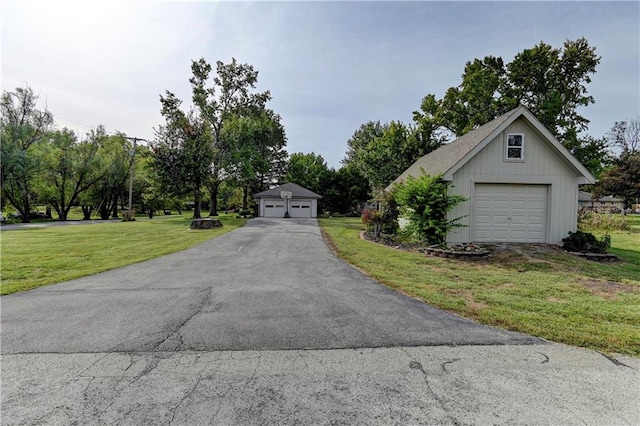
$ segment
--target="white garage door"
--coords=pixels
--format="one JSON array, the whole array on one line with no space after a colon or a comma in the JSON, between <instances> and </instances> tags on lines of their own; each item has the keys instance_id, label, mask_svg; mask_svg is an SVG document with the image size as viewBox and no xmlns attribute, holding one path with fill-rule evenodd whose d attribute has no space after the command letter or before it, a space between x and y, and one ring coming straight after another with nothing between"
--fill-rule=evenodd
<instances>
[{"instance_id":1,"label":"white garage door","mask_svg":"<svg viewBox=\"0 0 640 426\"><path fill-rule=\"evenodd\" d=\"M279 218L284 217L285 211L285 200L281 199L276 199L272 200L264 200L264 217Z\"/></svg>"},{"instance_id":2,"label":"white garage door","mask_svg":"<svg viewBox=\"0 0 640 426\"><path fill-rule=\"evenodd\" d=\"M311 218L311 201L291 200L291 205L290 216L296 218Z\"/></svg>"},{"instance_id":3,"label":"white garage door","mask_svg":"<svg viewBox=\"0 0 640 426\"><path fill-rule=\"evenodd\" d=\"M540 243L545 242L547 209L547 185L541 185L479 184L475 184L473 227L474 241L479 242L517 242Z\"/></svg>"}]
</instances>

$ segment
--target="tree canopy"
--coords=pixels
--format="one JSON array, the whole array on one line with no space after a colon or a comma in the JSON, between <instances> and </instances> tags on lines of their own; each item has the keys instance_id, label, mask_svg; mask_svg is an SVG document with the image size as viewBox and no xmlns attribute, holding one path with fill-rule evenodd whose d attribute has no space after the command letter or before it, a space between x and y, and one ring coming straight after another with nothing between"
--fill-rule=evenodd
<instances>
[{"instance_id":1,"label":"tree canopy","mask_svg":"<svg viewBox=\"0 0 640 426\"><path fill-rule=\"evenodd\" d=\"M590 120L578 113L578 108L587 106L594 103L594 99L588 92L586 85L590 83L600 59L584 37L574 41L566 40L561 49L542 42L517 54L511 62L505 64L501 57L487 56L483 59L477 59L467 62L462 77L461 84L448 89L435 114L440 124L457 136L461 136L498 116L520 105L527 107L560 141L564 141L569 134L586 130Z\"/></svg>"},{"instance_id":2,"label":"tree canopy","mask_svg":"<svg viewBox=\"0 0 640 426\"><path fill-rule=\"evenodd\" d=\"M560 49L542 42L519 53L508 63L500 57L490 56L466 62L460 85L450 87L440 100L435 94L427 94L422 100L419 109L413 112L413 123L409 125L395 121L383 124L378 121L370 121L360 126L348 141L346 156L342 164L352 164L366 177L372 189L379 190L385 187L421 156L433 151L447 141L461 136L519 105L524 105L587 167L597 176L609 163L606 141L578 134L587 129L589 120L579 113L578 109L595 102L586 89L601 59L585 38L566 40Z\"/></svg>"},{"instance_id":3,"label":"tree canopy","mask_svg":"<svg viewBox=\"0 0 640 426\"><path fill-rule=\"evenodd\" d=\"M23 88L17 88L12 92L4 91L0 100L0 135L2 139L0 158L0 176L2 209L6 199L18 210L24 222L29 222L32 204L37 198L33 186L36 179L42 168L42 157L35 154L36 145L46 137L53 124L53 115L45 108L38 108L39 97L29 86Z\"/></svg>"}]
</instances>

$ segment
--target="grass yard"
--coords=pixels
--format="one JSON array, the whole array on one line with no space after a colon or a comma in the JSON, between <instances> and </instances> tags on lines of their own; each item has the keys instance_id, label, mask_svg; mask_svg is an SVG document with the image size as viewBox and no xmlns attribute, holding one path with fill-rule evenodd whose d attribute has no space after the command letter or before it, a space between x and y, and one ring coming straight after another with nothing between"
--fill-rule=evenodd
<instances>
[{"instance_id":1,"label":"grass yard","mask_svg":"<svg viewBox=\"0 0 640 426\"><path fill-rule=\"evenodd\" d=\"M1 230L1 277L0 294L4 295L77 278L136 263L179 251L193 246L242 226L247 221L230 214L219 216L224 226L214 230L189 230L191 218L182 216L162 216L152 219L139 218L134 222L112 222L87 225L54 226L31 229L9 230Z\"/></svg>"},{"instance_id":2,"label":"grass yard","mask_svg":"<svg viewBox=\"0 0 640 426\"><path fill-rule=\"evenodd\" d=\"M422 254L405 252L360 239L359 234L363 228L360 218L331 218L319 220L323 230L330 238L339 257L364 271L383 284L438 307L482 323L545 338L549 340L606 352L640 356L640 226L633 225L630 232L612 232L612 252L623 258L626 262L600 263L580 259L554 248L516 251L496 251L492 257L478 261L466 261L429 257Z\"/></svg>"}]
</instances>

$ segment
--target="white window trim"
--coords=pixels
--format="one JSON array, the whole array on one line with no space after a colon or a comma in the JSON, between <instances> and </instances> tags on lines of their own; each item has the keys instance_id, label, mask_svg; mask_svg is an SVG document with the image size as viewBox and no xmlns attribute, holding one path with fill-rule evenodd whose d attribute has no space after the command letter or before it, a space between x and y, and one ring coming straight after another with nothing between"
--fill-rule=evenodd
<instances>
[{"instance_id":1,"label":"white window trim","mask_svg":"<svg viewBox=\"0 0 640 426\"><path fill-rule=\"evenodd\" d=\"M511 162L524 162L525 142L525 137L524 133L513 132L511 133L507 133L504 144L504 161ZM508 158L509 142L509 137L513 135L517 135L521 136L522 142L520 149L520 154L521 152L520 158ZM516 146L511 148L517 148Z\"/></svg>"}]
</instances>

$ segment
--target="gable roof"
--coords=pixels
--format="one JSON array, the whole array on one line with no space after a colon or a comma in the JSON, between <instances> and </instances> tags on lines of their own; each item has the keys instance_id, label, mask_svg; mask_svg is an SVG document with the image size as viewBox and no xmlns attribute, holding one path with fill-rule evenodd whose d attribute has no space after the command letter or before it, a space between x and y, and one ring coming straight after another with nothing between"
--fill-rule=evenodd
<instances>
[{"instance_id":1,"label":"gable roof","mask_svg":"<svg viewBox=\"0 0 640 426\"><path fill-rule=\"evenodd\" d=\"M420 158L416 161L385 189L390 190L393 184L403 181L409 176L419 177L422 169L431 176L443 174L444 180L451 180L454 173L463 166L498 135L517 119L521 117L534 127L549 144L553 151L577 174L582 178L580 183L596 183L595 177L577 160L569 152L544 126L530 111L523 106L519 106L470 132Z\"/></svg>"},{"instance_id":2,"label":"gable roof","mask_svg":"<svg viewBox=\"0 0 640 426\"><path fill-rule=\"evenodd\" d=\"M285 183L285 184L254 194L253 197L254 199L267 198L280 198L280 191L288 191L292 192L292 198L320 199L322 196L315 193L294 183Z\"/></svg>"},{"instance_id":3,"label":"gable roof","mask_svg":"<svg viewBox=\"0 0 640 426\"><path fill-rule=\"evenodd\" d=\"M625 201L623 199L612 196L594 197L591 193L583 191L579 191L578 196L578 200L581 201L591 201L598 202L602 201L617 202L621 202Z\"/></svg>"}]
</instances>

